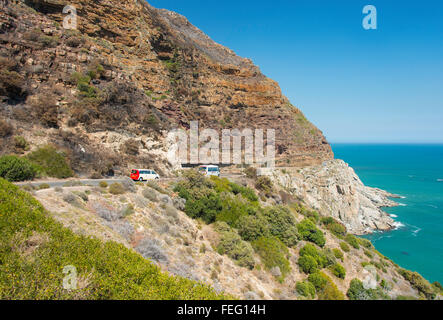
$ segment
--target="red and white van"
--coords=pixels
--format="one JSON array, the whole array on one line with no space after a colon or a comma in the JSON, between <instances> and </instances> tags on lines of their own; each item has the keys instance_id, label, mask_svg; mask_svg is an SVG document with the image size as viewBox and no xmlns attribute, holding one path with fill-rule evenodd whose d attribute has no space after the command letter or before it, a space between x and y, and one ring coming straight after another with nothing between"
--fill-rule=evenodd
<instances>
[{"instance_id":1,"label":"red and white van","mask_svg":"<svg viewBox=\"0 0 443 320\"><path fill-rule=\"evenodd\" d=\"M160 177L154 170L148 169L132 169L131 172L130 178L135 181L139 181L156 180L160 179Z\"/></svg>"}]
</instances>

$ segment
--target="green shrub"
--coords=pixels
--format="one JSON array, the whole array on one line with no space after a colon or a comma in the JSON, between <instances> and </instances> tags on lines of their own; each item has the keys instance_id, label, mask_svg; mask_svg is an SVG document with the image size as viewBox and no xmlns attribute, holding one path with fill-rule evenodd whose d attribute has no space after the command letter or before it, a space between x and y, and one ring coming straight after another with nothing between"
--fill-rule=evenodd
<instances>
[{"instance_id":1,"label":"green shrub","mask_svg":"<svg viewBox=\"0 0 443 320\"><path fill-rule=\"evenodd\" d=\"M307 256L309 256L315 259L317 263L319 268L323 268L335 263L335 257L332 256L332 252L328 252L328 256L326 255L325 255L324 251L318 249L312 244L308 243L302 248L301 248L299 253L300 257Z\"/></svg>"},{"instance_id":2,"label":"green shrub","mask_svg":"<svg viewBox=\"0 0 443 320\"><path fill-rule=\"evenodd\" d=\"M20 158L16 156L4 156L0 157L0 177L4 178L9 181L19 181L32 180L36 175L36 167L29 161L25 158Z\"/></svg>"},{"instance_id":3,"label":"green shrub","mask_svg":"<svg viewBox=\"0 0 443 320\"><path fill-rule=\"evenodd\" d=\"M103 242L92 237L75 234L54 220L35 199L7 181L0 179L0 298L7 300L70 300L74 299L99 300L148 300L229 299L230 297L217 294L207 286L184 278L169 276L133 250L113 241ZM76 290L63 290L62 285L65 276L64 267L75 266L79 279L87 280L85 284Z\"/></svg>"},{"instance_id":4,"label":"green shrub","mask_svg":"<svg viewBox=\"0 0 443 320\"><path fill-rule=\"evenodd\" d=\"M319 222L320 218L320 216L318 212L310 210L305 210L304 212L303 210L303 215L307 218L311 220L316 224Z\"/></svg>"},{"instance_id":5,"label":"green shrub","mask_svg":"<svg viewBox=\"0 0 443 320\"><path fill-rule=\"evenodd\" d=\"M331 217L321 218L321 223L333 234L337 237L341 239L345 237L347 233L346 227L342 224Z\"/></svg>"},{"instance_id":6,"label":"green shrub","mask_svg":"<svg viewBox=\"0 0 443 320\"><path fill-rule=\"evenodd\" d=\"M244 172L247 177L251 179L256 179L257 177L257 169L253 167L249 167L245 169Z\"/></svg>"},{"instance_id":7,"label":"green shrub","mask_svg":"<svg viewBox=\"0 0 443 320\"><path fill-rule=\"evenodd\" d=\"M428 299L434 299L436 295L436 293L430 283L419 274L418 273L403 269L400 269L399 272L403 277L406 280L416 289Z\"/></svg>"},{"instance_id":8,"label":"green shrub","mask_svg":"<svg viewBox=\"0 0 443 320\"><path fill-rule=\"evenodd\" d=\"M252 243L254 249L260 257L262 262L267 270L270 270L275 267L279 267L282 275L281 279L284 279L285 275L290 272L290 266L289 262L287 258L289 252L285 244L278 239L274 238L261 237Z\"/></svg>"},{"instance_id":9,"label":"green shrub","mask_svg":"<svg viewBox=\"0 0 443 320\"><path fill-rule=\"evenodd\" d=\"M360 245L366 248L367 249L373 249L374 247L370 240L362 238L357 238L358 241Z\"/></svg>"},{"instance_id":10,"label":"green shrub","mask_svg":"<svg viewBox=\"0 0 443 320\"><path fill-rule=\"evenodd\" d=\"M338 259L342 261L343 261L344 257L344 256L343 252L339 249L338 248L334 248L333 251L334 256Z\"/></svg>"},{"instance_id":11,"label":"green shrub","mask_svg":"<svg viewBox=\"0 0 443 320\"><path fill-rule=\"evenodd\" d=\"M350 300L390 300L389 296L385 294L381 288L371 289L365 289L362 282L358 279L354 279L350 281L350 286L347 292L347 295Z\"/></svg>"},{"instance_id":12,"label":"green shrub","mask_svg":"<svg viewBox=\"0 0 443 320\"><path fill-rule=\"evenodd\" d=\"M237 262L238 265L244 267L251 269L254 267L255 263L253 256L253 250L251 244L242 240L240 236L233 230L223 231L221 234L221 238L217 248L217 251L221 254L225 254Z\"/></svg>"},{"instance_id":13,"label":"green shrub","mask_svg":"<svg viewBox=\"0 0 443 320\"><path fill-rule=\"evenodd\" d=\"M108 187L108 183L105 181L101 181L99 184L100 187L103 188L107 188Z\"/></svg>"},{"instance_id":14,"label":"green shrub","mask_svg":"<svg viewBox=\"0 0 443 320\"><path fill-rule=\"evenodd\" d=\"M238 195L236 196L231 193L224 192L216 195L220 200L221 209L216 215L216 219L219 221L225 221L230 225L237 228L239 225L238 221L242 217L255 213L255 208L251 207L250 203L240 196Z\"/></svg>"},{"instance_id":15,"label":"green shrub","mask_svg":"<svg viewBox=\"0 0 443 320\"><path fill-rule=\"evenodd\" d=\"M261 215L247 215L249 216L244 216L239 219L238 224L238 232L241 237L246 241L253 241L259 238L263 237L267 237L270 235L269 226L267 220Z\"/></svg>"},{"instance_id":16,"label":"green shrub","mask_svg":"<svg viewBox=\"0 0 443 320\"><path fill-rule=\"evenodd\" d=\"M350 250L350 248L346 242L340 242L340 246L343 251L345 252L349 252Z\"/></svg>"},{"instance_id":17,"label":"green shrub","mask_svg":"<svg viewBox=\"0 0 443 320\"><path fill-rule=\"evenodd\" d=\"M305 273L310 274L317 272L319 268L318 269L318 264L315 258L311 257L313 256L305 255L307 256L300 256L300 258L298 260L298 264L300 268L301 271Z\"/></svg>"},{"instance_id":18,"label":"green shrub","mask_svg":"<svg viewBox=\"0 0 443 320\"><path fill-rule=\"evenodd\" d=\"M294 215L290 212L288 208L283 206L274 206L263 209L263 215L269 225L269 230L272 236L276 237L289 247L296 245L298 240L298 234L296 226L296 221Z\"/></svg>"},{"instance_id":19,"label":"green shrub","mask_svg":"<svg viewBox=\"0 0 443 320\"><path fill-rule=\"evenodd\" d=\"M263 191L266 196L269 196L272 192L273 188L273 184L270 178L266 176L261 176L257 178L255 186L258 190Z\"/></svg>"},{"instance_id":20,"label":"green shrub","mask_svg":"<svg viewBox=\"0 0 443 320\"><path fill-rule=\"evenodd\" d=\"M39 186L39 190L48 189L50 188L50 185L46 183L41 184Z\"/></svg>"},{"instance_id":21,"label":"green shrub","mask_svg":"<svg viewBox=\"0 0 443 320\"><path fill-rule=\"evenodd\" d=\"M331 266L331 270L333 274L337 277L341 279L344 279L346 275L346 271L344 267L340 264L336 263L335 265Z\"/></svg>"},{"instance_id":22,"label":"green shrub","mask_svg":"<svg viewBox=\"0 0 443 320\"><path fill-rule=\"evenodd\" d=\"M20 136L15 136L14 139L14 146L18 149L20 149L24 151L28 151L30 147L29 144L24 137Z\"/></svg>"},{"instance_id":23,"label":"green shrub","mask_svg":"<svg viewBox=\"0 0 443 320\"><path fill-rule=\"evenodd\" d=\"M364 250L364 253L367 257L372 258L373 258L373 254L369 251L368 250Z\"/></svg>"},{"instance_id":24,"label":"green shrub","mask_svg":"<svg viewBox=\"0 0 443 320\"><path fill-rule=\"evenodd\" d=\"M321 291L326 285L328 281L328 277L322 272L316 272L311 274L310 274L308 278L308 281L313 284L316 290Z\"/></svg>"},{"instance_id":25,"label":"green shrub","mask_svg":"<svg viewBox=\"0 0 443 320\"><path fill-rule=\"evenodd\" d=\"M300 238L306 241L309 241L314 243L321 247L323 247L324 246L326 241L324 236L321 230L316 227L312 220L308 219L304 219L302 222L297 225L298 232L300 236Z\"/></svg>"},{"instance_id":26,"label":"green shrub","mask_svg":"<svg viewBox=\"0 0 443 320\"><path fill-rule=\"evenodd\" d=\"M123 186L122 184L118 183L114 183L109 186L109 192L114 195L120 195L125 193L126 191Z\"/></svg>"},{"instance_id":27,"label":"green shrub","mask_svg":"<svg viewBox=\"0 0 443 320\"><path fill-rule=\"evenodd\" d=\"M53 146L48 145L41 147L27 155L28 159L37 166L39 174L45 176L53 177L62 179L72 177L74 174L67 161L66 156L63 152L57 151Z\"/></svg>"},{"instance_id":28,"label":"green shrub","mask_svg":"<svg viewBox=\"0 0 443 320\"><path fill-rule=\"evenodd\" d=\"M360 248L359 243L357 237L353 236L355 235L348 234L345 238L345 241L349 244L356 249L358 249Z\"/></svg>"},{"instance_id":29,"label":"green shrub","mask_svg":"<svg viewBox=\"0 0 443 320\"><path fill-rule=\"evenodd\" d=\"M192 218L197 219L199 218L208 224L212 223L216 220L217 214L223 209L219 194L212 190L207 190L205 194L198 198L191 197L187 199L185 206L185 213Z\"/></svg>"},{"instance_id":30,"label":"green shrub","mask_svg":"<svg viewBox=\"0 0 443 320\"><path fill-rule=\"evenodd\" d=\"M318 300L344 300L344 296L338 289L331 279L327 275L322 272L312 273L308 278L308 281L312 283L316 289L318 296Z\"/></svg>"},{"instance_id":31,"label":"green shrub","mask_svg":"<svg viewBox=\"0 0 443 320\"><path fill-rule=\"evenodd\" d=\"M300 281L296 283L296 291L301 295L308 298L314 299L316 291L314 285L311 283L307 281L300 282Z\"/></svg>"},{"instance_id":32,"label":"green shrub","mask_svg":"<svg viewBox=\"0 0 443 320\"><path fill-rule=\"evenodd\" d=\"M441 294L443 294L443 286L438 282L436 281L432 283L432 285L436 290L438 292Z\"/></svg>"}]
</instances>

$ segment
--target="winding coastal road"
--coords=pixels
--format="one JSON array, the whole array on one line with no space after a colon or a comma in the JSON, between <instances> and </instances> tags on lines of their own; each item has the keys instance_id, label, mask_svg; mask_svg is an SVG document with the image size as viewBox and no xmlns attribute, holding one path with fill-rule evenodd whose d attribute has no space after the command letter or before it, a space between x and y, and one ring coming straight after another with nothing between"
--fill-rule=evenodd
<instances>
[{"instance_id":1,"label":"winding coastal road","mask_svg":"<svg viewBox=\"0 0 443 320\"><path fill-rule=\"evenodd\" d=\"M116 178L100 179L73 179L43 180L39 180L20 182L14 184L18 186L23 186L30 185L34 187L38 187L43 184L48 184L51 188L62 187L67 187L71 186L80 185L99 186L100 182L105 182L109 184L116 183L121 183L125 181L128 177L114 177ZM241 174L236 174L222 173L221 176L223 178L238 178L244 176ZM172 181L176 181L180 178L162 178L157 181L163 182Z\"/></svg>"}]
</instances>

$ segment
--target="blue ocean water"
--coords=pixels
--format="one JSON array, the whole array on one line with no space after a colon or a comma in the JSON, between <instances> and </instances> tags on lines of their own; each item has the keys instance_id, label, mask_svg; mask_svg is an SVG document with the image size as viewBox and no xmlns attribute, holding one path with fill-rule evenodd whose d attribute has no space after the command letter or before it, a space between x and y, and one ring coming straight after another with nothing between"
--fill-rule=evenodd
<instances>
[{"instance_id":1,"label":"blue ocean water","mask_svg":"<svg viewBox=\"0 0 443 320\"><path fill-rule=\"evenodd\" d=\"M364 183L369 186L381 188L405 198L394 200L400 203L399 207L384 209L401 225L398 229L387 232L377 233L367 236L373 243L376 249L404 268L418 272L431 282L436 281L443 283L443 145L417 145L333 144L332 147L337 159L342 159L351 165Z\"/></svg>"}]
</instances>

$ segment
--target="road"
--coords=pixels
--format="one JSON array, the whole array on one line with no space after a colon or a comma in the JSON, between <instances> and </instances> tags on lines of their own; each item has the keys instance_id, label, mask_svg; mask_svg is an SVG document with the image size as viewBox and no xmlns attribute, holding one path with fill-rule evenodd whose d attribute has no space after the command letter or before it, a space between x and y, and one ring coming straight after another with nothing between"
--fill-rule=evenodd
<instances>
[{"instance_id":1,"label":"road","mask_svg":"<svg viewBox=\"0 0 443 320\"><path fill-rule=\"evenodd\" d=\"M51 188L62 187L75 186L75 183L83 185L99 186L100 182L105 182L108 184L117 183L121 183L128 178L122 177L115 177L117 178L101 179L77 179L55 180L39 180L14 183L18 186L22 186L31 185L34 187L38 187L42 184L48 184ZM222 178L239 178L244 175L238 174L232 174L226 173L221 175ZM159 180L155 180L161 182L174 181L178 180L178 178L162 178Z\"/></svg>"}]
</instances>

